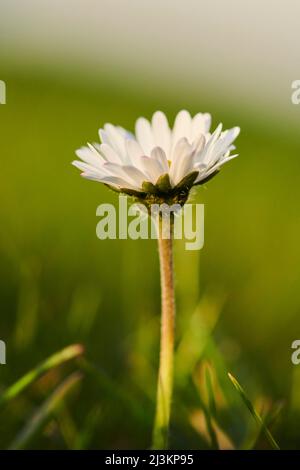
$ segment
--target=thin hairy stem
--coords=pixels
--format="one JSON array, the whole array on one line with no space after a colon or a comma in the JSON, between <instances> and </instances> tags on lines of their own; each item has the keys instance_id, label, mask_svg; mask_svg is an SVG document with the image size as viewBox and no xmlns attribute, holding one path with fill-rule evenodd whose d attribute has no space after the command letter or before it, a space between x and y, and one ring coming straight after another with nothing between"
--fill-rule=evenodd
<instances>
[{"instance_id":1,"label":"thin hairy stem","mask_svg":"<svg viewBox=\"0 0 300 470\"><path fill-rule=\"evenodd\" d=\"M169 238L164 238L165 234L162 229L162 223L160 223L158 242L160 266L161 286L161 329L160 352L160 358L157 391L156 413L153 434L153 449L167 449L168 445L168 439L170 418L173 383L174 338L175 320L175 303L174 286L173 263L173 228L172 223L169 229Z\"/></svg>"}]
</instances>

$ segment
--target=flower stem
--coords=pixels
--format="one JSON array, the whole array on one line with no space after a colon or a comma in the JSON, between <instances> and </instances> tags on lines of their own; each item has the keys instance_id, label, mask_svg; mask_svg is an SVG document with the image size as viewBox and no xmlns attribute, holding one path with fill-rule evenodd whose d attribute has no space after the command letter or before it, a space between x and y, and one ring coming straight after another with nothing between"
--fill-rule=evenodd
<instances>
[{"instance_id":1,"label":"flower stem","mask_svg":"<svg viewBox=\"0 0 300 470\"><path fill-rule=\"evenodd\" d=\"M173 264L173 225L171 224L169 231L169 238L164 238L162 232L162 222L160 221L158 241L160 266L161 286L161 304L162 308L161 317L160 363L158 376L157 393L156 410L153 434L153 449L167 449L172 396L173 382L174 337L175 323L175 302L174 287Z\"/></svg>"}]
</instances>

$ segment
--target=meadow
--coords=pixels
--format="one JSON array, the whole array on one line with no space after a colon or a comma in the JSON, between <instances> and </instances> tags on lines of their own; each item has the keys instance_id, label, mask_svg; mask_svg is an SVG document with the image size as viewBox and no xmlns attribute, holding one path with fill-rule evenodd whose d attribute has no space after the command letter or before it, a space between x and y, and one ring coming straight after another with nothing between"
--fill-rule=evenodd
<instances>
[{"instance_id":1,"label":"meadow","mask_svg":"<svg viewBox=\"0 0 300 470\"><path fill-rule=\"evenodd\" d=\"M70 164L78 147L97 138L97 129L108 121L133 130L135 119L141 115L148 117L157 109L163 109L171 123L179 109L186 108L192 113L210 111L215 127L221 120L227 128L238 124L242 130L237 142L239 157L227 165L217 177L192 193L192 201L205 204L205 241L202 251L187 251L182 241L175 241L175 260L177 300L176 363L170 446L177 449L239 448L270 448L266 425L281 449L300 447L300 367L291 363L291 343L300 336L300 253L299 242L300 148L299 133L277 115L260 114L259 103L256 113L237 103L220 102L202 87L182 96L148 88L146 92L123 81L106 77L97 83L84 84L34 70L30 73L7 67L1 77L7 84L7 104L0 107L0 153L1 161L0 208L0 339L6 342L8 364L0 366L0 448L57 449L115 449L150 448L154 414L159 341L160 301L157 248L154 240L99 240L96 236L96 208L102 202L117 204L117 195L100 184L84 181ZM250 405L236 383L228 378L228 371L236 378L250 401Z\"/></svg>"}]
</instances>

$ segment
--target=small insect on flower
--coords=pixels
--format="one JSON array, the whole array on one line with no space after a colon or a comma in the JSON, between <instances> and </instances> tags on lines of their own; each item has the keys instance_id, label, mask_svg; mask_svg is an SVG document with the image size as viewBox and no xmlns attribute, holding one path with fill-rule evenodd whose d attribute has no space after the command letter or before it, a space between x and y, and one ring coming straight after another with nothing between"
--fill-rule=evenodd
<instances>
[{"instance_id":1,"label":"small insect on flower","mask_svg":"<svg viewBox=\"0 0 300 470\"><path fill-rule=\"evenodd\" d=\"M73 165L82 171L81 175L88 179L104 183L114 190L120 192L134 196L148 204L159 202L174 202L183 205L186 201L192 186L203 184L215 175L225 163L238 156L229 154L235 149L233 143L240 131L239 126L222 132L222 124L219 124L214 132L210 134L211 116L207 113L198 113L192 118L187 111L183 110L177 114L173 129L170 129L168 121L164 113L158 111L154 113L151 122L142 117L137 120L134 135L121 127L106 123L99 131L101 143L90 144L77 150L76 154L83 161L74 161Z\"/></svg>"}]
</instances>

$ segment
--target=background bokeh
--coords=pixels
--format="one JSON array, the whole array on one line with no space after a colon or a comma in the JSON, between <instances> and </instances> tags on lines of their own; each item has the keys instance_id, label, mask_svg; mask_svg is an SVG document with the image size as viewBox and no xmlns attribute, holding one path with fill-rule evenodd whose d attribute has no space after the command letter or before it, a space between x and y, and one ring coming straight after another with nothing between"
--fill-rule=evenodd
<instances>
[{"instance_id":1,"label":"background bokeh","mask_svg":"<svg viewBox=\"0 0 300 470\"><path fill-rule=\"evenodd\" d=\"M205 245L201 252L187 252L180 241L175 246L177 313L176 373L171 440L172 448L205 448L216 447L233 448L268 448L268 443L226 375L231 371L267 422L281 448L300 448L300 366L291 365L291 342L300 337L300 255L299 240L300 152L299 129L300 107L291 104L291 82L299 78L299 2L184 1L87 0L2 1L0 7L0 79L7 83L7 105L0 105L0 147L1 169L0 198L0 338L7 344L7 365L0 365L0 386L2 391L54 353L72 344L82 344L85 353L48 371L13 398L0 403L0 448L149 448L151 440L158 358L160 301L157 249L154 241L101 241L96 238L96 207L103 202L117 203L117 196L102 185L82 180L71 164L76 148L97 138L97 128L110 121L132 130L137 116L149 117L158 108L166 113L171 123L178 110L211 111L215 127L221 120L227 128L238 124L243 130L237 142L240 157L229 164L217 177L195 192L192 200L205 203ZM212 395L217 411L212 413Z\"/></svg>"}]
</instances>

